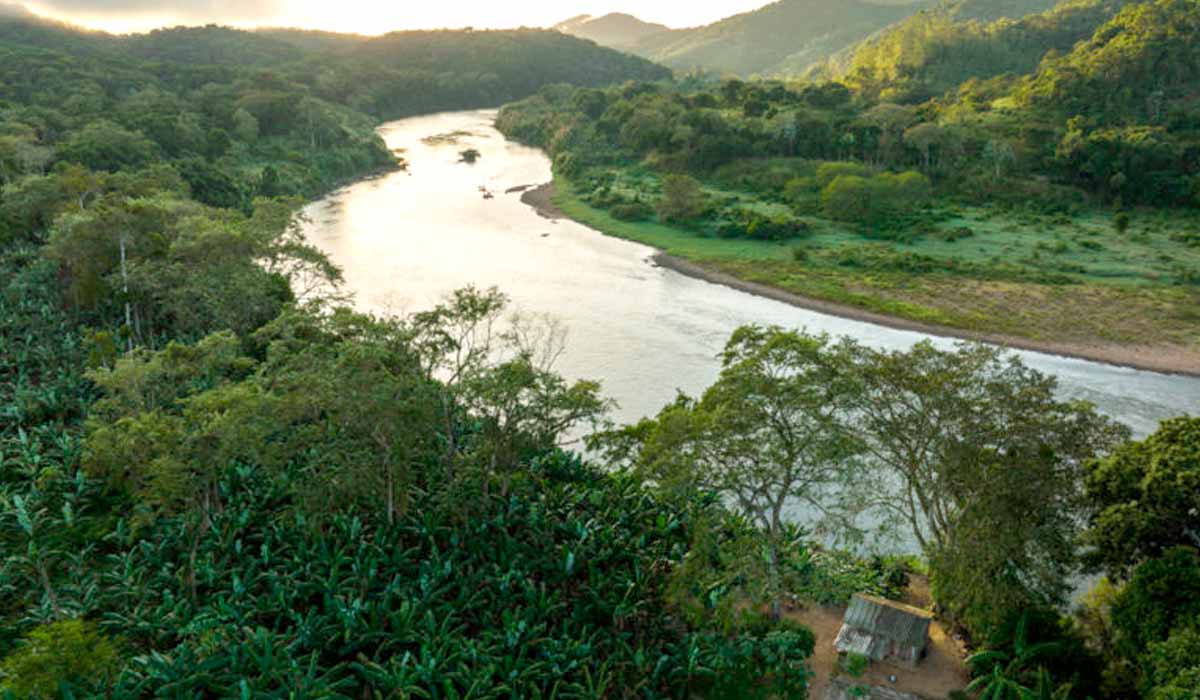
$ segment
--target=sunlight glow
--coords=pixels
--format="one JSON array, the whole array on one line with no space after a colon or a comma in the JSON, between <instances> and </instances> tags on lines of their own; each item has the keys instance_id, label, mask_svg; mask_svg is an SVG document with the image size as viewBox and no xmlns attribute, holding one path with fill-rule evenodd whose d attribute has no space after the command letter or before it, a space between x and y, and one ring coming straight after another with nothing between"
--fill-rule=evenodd
<instances>
[{"instance_id":1,"label":"sunlight glow","mask_svg":"<svg viewBox=\"0 0 1200 700\"><path fill-rule=\"evenodd\" d=\"M547 27L579 14L602 15L611 12L627 12L647 21L678 27L701 25L767 4L765 0L717 0L701 3L690 0L660 0L651 4L629 0L516 0L504 3L469 0L444 0L426 3L383 3L372 0L277 0L172 2L81 0L42 0L26 4L29 9L40 15L114 33L140 32L164 26L218 24L241 27L284 26L374 35L403 29Z\"/></svg>"}]
</instances>

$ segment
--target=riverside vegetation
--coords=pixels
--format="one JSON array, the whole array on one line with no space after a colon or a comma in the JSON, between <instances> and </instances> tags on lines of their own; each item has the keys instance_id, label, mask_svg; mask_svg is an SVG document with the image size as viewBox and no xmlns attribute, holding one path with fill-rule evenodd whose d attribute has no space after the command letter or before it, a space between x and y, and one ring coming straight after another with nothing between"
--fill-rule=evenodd
<instances>
[{"instance_id":1,"label":"riverside vegetation","mask_svg":"<svg viewBox=\"0 0 1200 700\"><path fill-rule=\"evenodd\" d=\"M4 33L0 258L0 693L7 697L763 697L805 698L814 636L781 616L780 602L839 603L861 590L897 597L914 567L929 573L942 617L972 635L979 686L992 697L1100 697L1181 700L1196 687L1200 588L1200 423L1181 417L1142 443L1088 405L1056 400L1054 382L994 349L967 346L945 353L925 344L897 354L782 329L745 327L729 340L719 381L699 398L684 397L635 426L603 425L607 402L595 381L567 382L554 373L555 330L507 315L502 292L464 288L428 312L378 319L345 308L338 270L299 235L292 200L392 162L369 128L403 102L395 74L371 87L397 100L371 114L312 94L323 88L282 78L293 55L366 40L303 34L282 50L275 37L214 28L176 32L153 59L130 48L155 46L155 35L119 39L26 22ZM494 62L476 43L498 41L535 63L545 41L577 53L578 82L653 76L653 66L535 32L409 36ZM891 528L907 529L922 545L922 561L856 556L828 545L872 542ZM1066 616L1068 581L1081 569L1107 574L1076 615ZM594 424L592 463L563 448L566 433ZM216 45L245 52L238 66L203 62ZM786 522L782 506L801 499L815 508L811 520ZM686 204L698 186L682 177L663 184Z\"/></svg>"},{"instance_id":2,"label":"riverside vegetation","mask_svg":"<svg viewBox=\"0 0 1200 700\"><path fill-rule=\"evenodd\" d=\"M1190 0L1125 3L1083 0L1025 20L987 25L943 15L924 15L859 48L839 81L807 83L725 81L719 87L693 81L631 84L607 90L552 88L502 111L497 124L506 135L547 149L554 159L560 209L602 230L644 242L713 270L808 297L973 334L1000 336L1054 349L1183 371L1200 372L1200 257L1197 177L1196 38L1200 9Z\"/></svg>"}]
</instances>

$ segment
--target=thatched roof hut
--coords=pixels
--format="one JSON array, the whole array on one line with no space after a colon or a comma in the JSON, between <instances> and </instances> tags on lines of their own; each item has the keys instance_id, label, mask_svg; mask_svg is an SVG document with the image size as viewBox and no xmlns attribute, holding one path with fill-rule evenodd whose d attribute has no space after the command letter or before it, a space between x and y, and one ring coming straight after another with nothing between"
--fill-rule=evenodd
<instances>
[{"instance_id":1,"label":"thatched roof hut","mask_svg":"<svg viewBox=\"0 0 1200 700\"><path fill-rule=\"evenodd\" d=\"M864 594L855 594L845 616L844 623L834 643L840 654L855 653L864 655L873 661L884 661L898 664L908 668L915 668L917 664L926 654L929 642L929 630L933 617L931 613L911 606Z\"/></svg>"}]
</instances>

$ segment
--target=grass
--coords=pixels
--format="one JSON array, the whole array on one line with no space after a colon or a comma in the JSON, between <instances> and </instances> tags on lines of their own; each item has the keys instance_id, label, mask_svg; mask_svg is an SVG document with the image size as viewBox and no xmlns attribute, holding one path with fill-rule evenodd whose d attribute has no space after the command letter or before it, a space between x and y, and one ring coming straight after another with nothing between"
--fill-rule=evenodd
<instances>
[{"instance_id":1,"label":"grass","mask_svg":"<svg viewBox=\"0 0 1200 700\"><path fill-rule=\"evenodd\" d=\"M1129 231L1117 233L1109 212L1095 211L1070 217L945 206L932 217L935 226L909 244L872 242L852 227L815 216L803 217L812 227L812 235L802 240L783 243L715 237L652 221L621 221L586 203L572 183L558 176L555 204L569 217L605 233L646 244L714 270L803 296L848 305L889 316L984 334L1012 336L1041 342L1141 346L1165 345L1185 351L1200 367L1200 285L1179 283L1180 270L1200 270L1200 248L1179 241L1179 231L1200 231L1200 218L1179 214L1134 213ZM646 198L657 184L644 171L619 174L612 189ZM754 195L705 184L708 196L753 204ZM890 268L904 264L904 255L917 256L938 268L929 272ZM952 241L937 232L970 229L971 236ZM797 246L806 252L799 261L793 254ZM759 202L762 207L777 207L777 202Z\"/></svg>"}]
</instances>

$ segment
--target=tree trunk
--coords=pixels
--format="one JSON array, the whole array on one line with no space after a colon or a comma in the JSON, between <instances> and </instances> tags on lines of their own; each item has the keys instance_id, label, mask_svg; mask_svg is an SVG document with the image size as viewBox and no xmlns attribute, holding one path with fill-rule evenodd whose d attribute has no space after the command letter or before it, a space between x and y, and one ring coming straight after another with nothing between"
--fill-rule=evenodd
<instances>
[{"instance_id":1,"label":"tree trunk","mask_svg":"<svg viewBox=\"0 0 1200 700\"><path fill-rule=\"evenodd\" d=\"M127 351L132 351L133 347L133 334L132 311L129 299L129 290L127 264L126 239L122 234L119 239L120 249L120 261L123 284L123 288L125 312L125 319L127 342Z\"/></svg>"}]
</instances>

